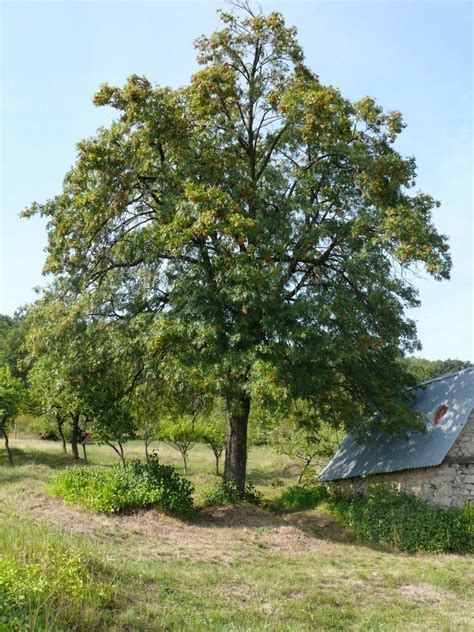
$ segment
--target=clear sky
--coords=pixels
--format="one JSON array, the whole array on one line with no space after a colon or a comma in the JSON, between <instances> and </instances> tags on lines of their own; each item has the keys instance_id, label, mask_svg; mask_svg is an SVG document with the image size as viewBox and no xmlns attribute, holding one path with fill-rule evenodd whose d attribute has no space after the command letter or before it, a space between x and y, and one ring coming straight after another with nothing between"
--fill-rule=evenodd
<instances>
[{"instance_id":1,"label":"clear sky","mask_svg":"<svg viewBox=\"0 0 474 632\"><path fill-rule=\"evenodd\" d=\"M120 84L132 73L143 74L156 83L177 86L187 82L196 65L192 41L202 33L210 33L218 24L216 9L226 4L206 1L161 1L29 2L1 1L1 224L0 313L12 313L19 306L35 299L32 288L45 282L41 275L46 239L45 224L39 219L21 220L17 213L34 200L42 201L60 191L63 176L74 161L76 143L110 120L110 111L94 108L90 98L101 82ZM473 337L473 185L472 135L473 129L472 106L473 95L472 54L473 5L469 2L374 2L302 1L272 2L263 0L260 4L264 10L279 9L289 24L297 27L309 66L320 75L322 82L340 87L343 95L355 100L365 95L374 96L385 109L401 109L408 126L397 145L403 154L416 156L418 164L418 187L443 201L434 218L439 229L450 237L454 266L450 282L436 283L423 274L416 280L423 306L409 314L416 320L423 349L420 355L431 359L452 357L474 360Z\"/></svg>"}]
</instances>

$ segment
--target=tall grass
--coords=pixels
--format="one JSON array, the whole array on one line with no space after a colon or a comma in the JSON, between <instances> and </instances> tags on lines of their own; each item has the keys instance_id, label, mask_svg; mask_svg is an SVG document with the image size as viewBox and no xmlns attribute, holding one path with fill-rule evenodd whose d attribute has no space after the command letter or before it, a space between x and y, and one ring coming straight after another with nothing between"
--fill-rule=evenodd
<instances>
[{"instance_id":1,"label":"tall grass","mask_svg":"<svg viewBox=\"0 0 474 632\"><path fill-rule=\"evenodd\" d=\"M25 520L20 516L16 519L2 516L0 523L0 631L91 630L97 623L97 612L104 608L104 615L113 603L114 590L110 581L104 581L99 563L89 558L83 546L62 535Z\"/></svg>"}]
</instances>

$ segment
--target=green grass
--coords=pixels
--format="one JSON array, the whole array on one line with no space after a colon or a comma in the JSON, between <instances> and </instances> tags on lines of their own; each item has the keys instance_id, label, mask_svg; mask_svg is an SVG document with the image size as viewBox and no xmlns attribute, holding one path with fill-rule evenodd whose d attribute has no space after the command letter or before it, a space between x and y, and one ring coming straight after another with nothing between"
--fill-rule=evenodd
<instances>
[{"instance_id":1,"label":"green grass","mask_svg":"<svg viewBox=\"0 0 474 632\"><path fill-rule=\"evenodd\" d=\"M25 548L31 561L48 559L48 550L80 551L84 576L104 588L107 597L101 602L93 591L78 612L73 596L67 601L69 610L51 603L46 628L32 623L28 629L139 631L200 630L248 631L319 630L470 630L474 627L472 588L474 578L472 557L452 555L406 555L386 546L370 546L357 541L351 532L337 525L330 516L319 509L277 514L252 506L204 508L192 522L185 522L151 511L125 516L92 515L48 497L45 489L70 460L61 454L60 445L29 439L11 440L18 466L9 468L0 450L0 557L7 549L11 560L23 561ZM279 496L284 488L296 482L296 465L264 448L252 448L249 460L249 478L266 499ZM198 505L206 488L216 483L212 453L203 446L196 446L190 453L190 478L197 490L196 498ZM117 461L110 447L89 446L89 462L107 467ZM179 455L169 446L159 445L161 461L181 467ZM141 445L134 442L127 448L127 457L143 457ZM271 487L276 476L283 480L283 487Z\"/></svg>"},{"instance_id":2,"label":"green grass","mask_svg":"<svg viewBox=\"0 0 474 632\"><path fill-rule=\"evenodd\" d=\"M115 593L112 577L108 577L96 555L91 555L84 544L28 520L23 514L5 514L1 512L0 519L0 630L37 630L74 629L79 622L83 629L94 627L99 616L102 620L105 614L114 607Z\"/></svg>"}]
</instances>

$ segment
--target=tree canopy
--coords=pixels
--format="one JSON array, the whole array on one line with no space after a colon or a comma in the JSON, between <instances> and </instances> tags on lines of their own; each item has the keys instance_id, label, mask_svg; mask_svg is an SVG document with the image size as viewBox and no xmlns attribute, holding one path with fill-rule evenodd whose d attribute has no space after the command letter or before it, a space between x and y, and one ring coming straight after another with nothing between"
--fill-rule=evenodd
<instances>
[{"instance_id":1,"label":"tree canopy","mask_svg":"<svg viewBox=\"0 0 474 632\"><path fill-rule=\"evenodd\" d=\"M24 360L26 353L24 345L27 328L26 317L26 313L24 309L20 309L15 312L13 317L6 315L0 314L0 366L8 365L14 376L20 377L25 380L27 371L24 365Z\"/></svg>"},{"instance_id":2,"label":"tree canopy","mask_svg":"<svg viewBox=\"0 0 474 632\"><path fill-rule=\"evenodd\" d=\"M415 190L416 160L399 155L394 144L404 125L400 112L386 112L369 96L352 103L333 86L325 86L307 65L294 28L287 27L280 13L257 14L246 4L235 3L235 11L220 13L222 29L196 42L200 68L185 87L175 89L153 85L147 78L133 74L122 88L103 84L93 99L96 105L114 108L116 121L77 145L77 160L65 178L63 191L43 204L33 203L24 215L39 213L48 219L48 255L45 271L55 276L55 289L73 305L85 306L94 319L107 324L138 320L147 333L148 348L161 356L169 377L181 367L192 367L204 385L211 385L226 402L228 414L225 478L244 488L248 421L252 399L270 396L275 388L286 397L308 399L328 421L339 421L363 434L375 418L385 429L400 432L419 423L402 401L414 379L396 359L417 347L415 324L404 316L404 309L417 304L417 291L406 279L405 270L420 264L437 280L449 277L450 261L446 240L432 223L432 209L439 204L429 195Z\"/></svg>"},{"instance_id":3,"label":"tree canopy","mask_svg":"<svg viewBox=\"0 0 474 632\"><path fill-rule=\"evenodd\" d=\"M134 329L128 322L118 321L110 323L94 317L90 312L91 307L64 297L60 298L55 292L49 292L29 311L27 342L31 367L29 381L32 398L41 413L57 415L69 419L72 425L71 445L74 457L78 458L77 444L86 424L93 425L95 438L100 442L108 443L123 457L121 445L134 436L131 396L144 368L144 357L141 330ZM138 325L138 319L132 323Z\"/></svg>"}]
</instances>

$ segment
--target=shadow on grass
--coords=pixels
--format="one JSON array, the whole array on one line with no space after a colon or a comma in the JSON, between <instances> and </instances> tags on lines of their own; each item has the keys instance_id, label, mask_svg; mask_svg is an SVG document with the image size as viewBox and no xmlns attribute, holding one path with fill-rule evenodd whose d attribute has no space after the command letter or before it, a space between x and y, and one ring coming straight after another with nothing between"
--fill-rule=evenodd
<instances>
[{"instance_id":1,"label":"shadow on grass","mask_svg":"<svg viewBox=\"0 0 474 632\"><path fill-rule=\"evenodd\" d=\"M199 510L193 521L200 526L211 528L247 528L251 530L269 528L278 529L292 527L312 538L328 542L352 545L373 551L406 555L411 555L388 544L372 542L358 538L351 529L340 524L328 513L322 508L300 511L274 511L246 503L240 503L235 505L204 507Z\"/></svg>"},{"instance_id":2,"label":"shadow on grass","mask_svg":"<svg viewBox=\"0 0 474 632\"><path fill-rule=\"evenodd\" d=\"M267 485L271 483L273 479L280 479L294 482L295 480L294 465L293 468L289 465L282 468L275 467L274 469L268 469L266 470L258 468L249 468L248 475L248 481L255 485Z\"/></svg>"},{"instance_id":3,"label":"shadow on grass","mask_svg":"<svg viewBox=\"0 0 474 632\"><path fill-rule=\"evenodd\" d=\"M356 540L354 534L348 529L338 524L332 517L322 510L315 509L310 511L292 512L280 512L276 513L247 503L241 503L234 505L210 507L205 507L199 510L193 521L202 527L221 528L231 528L235 527L251 529L293 527L314 538L341 543L359 544L377 550L382 550L380 547Z\"/></svg>"},{"instance_id":4,"label":"shadow on grass","mask_svg":"<svg viewBox=\"0 0 474 632\"><path fill-rule=\"evenodd\" d=\"M12 452L14 465L10 465L5 451L0 451L0 483L17 482L24 478L41 480L43 477L42 473L35 474L35 472L24 466L43 466L55 470L63 468L72 465L83 464L84 461L75 461L70 454L52 453L41 450L23 450L19 448L12 448Z\"/></svg>"}]
</instances>

